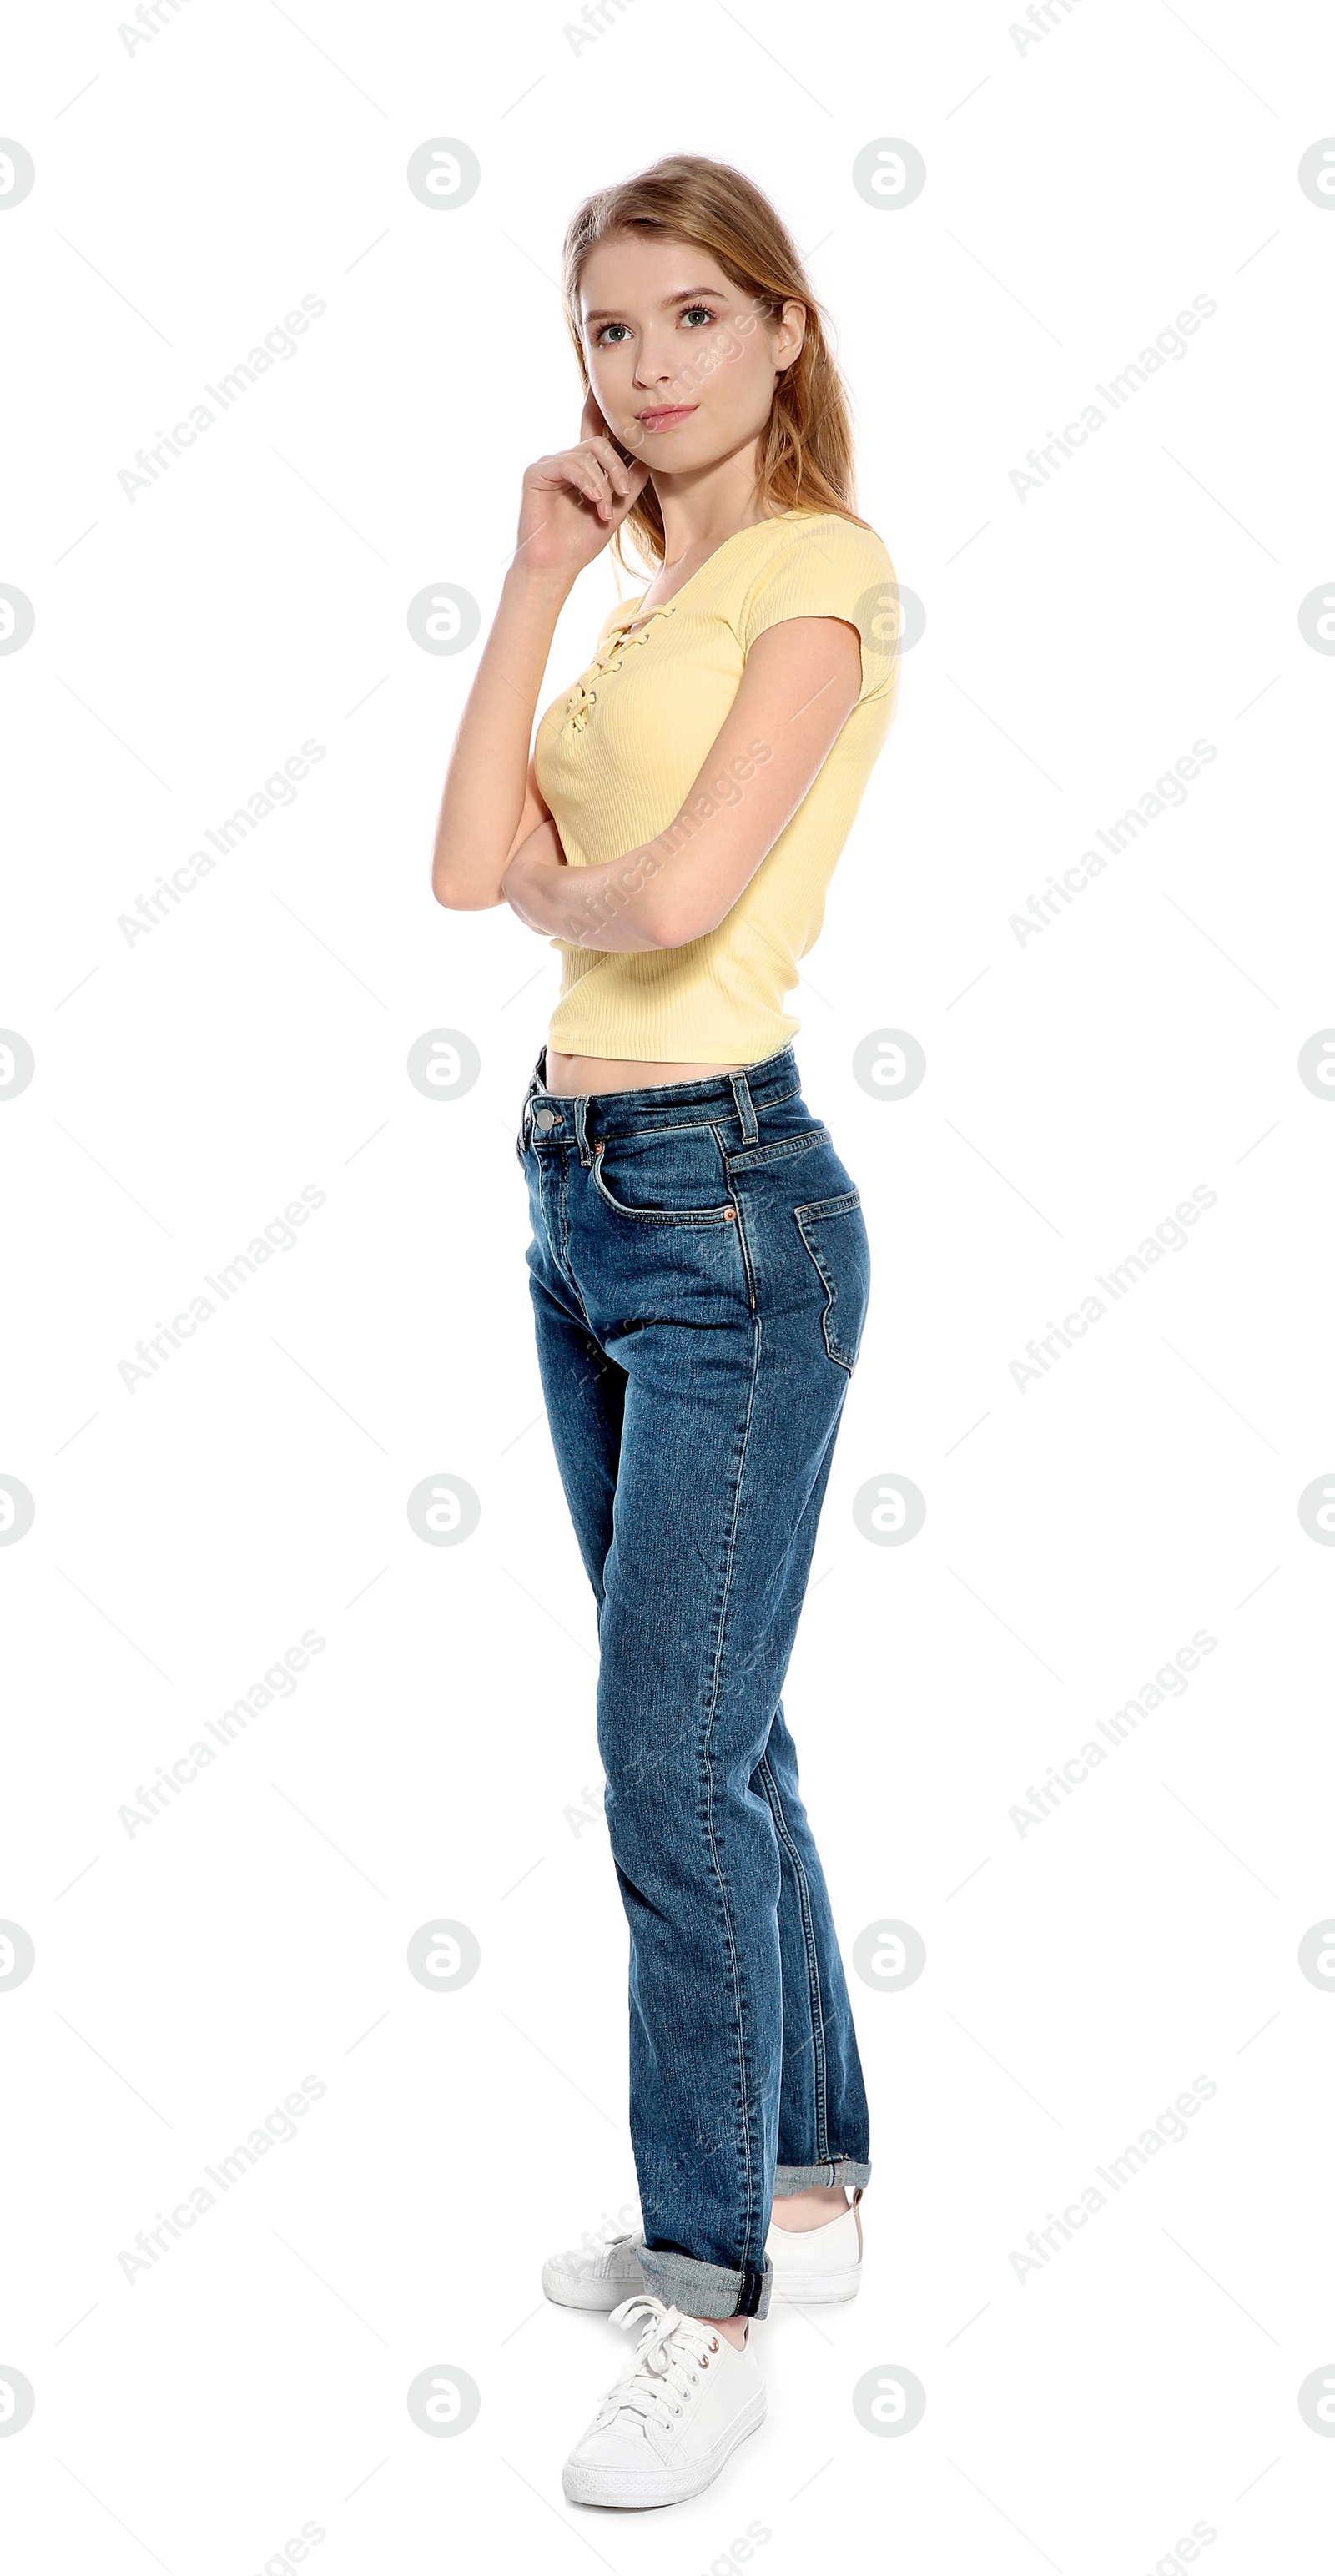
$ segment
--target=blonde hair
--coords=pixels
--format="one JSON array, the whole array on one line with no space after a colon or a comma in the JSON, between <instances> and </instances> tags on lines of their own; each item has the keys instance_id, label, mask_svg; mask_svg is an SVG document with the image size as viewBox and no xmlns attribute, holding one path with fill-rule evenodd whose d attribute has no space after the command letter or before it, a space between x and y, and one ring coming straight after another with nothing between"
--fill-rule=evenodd
<instances>
[{"instance_id":1,"label":"blonde hair","mask_svg":"<svg viewBox=\"0 0 1335 2576\"><path fill-rule=\"evenodd\" d=\"M580 306L583 265L593 247L620 233L656 235L708 250L760 318L777 321L786 300L797 300L805 307L806 331L801 354L776 381L770 416L758 442L756 493L764 516L797 507L837 515L865 527L854 508L853 445L845 390L831 350L828 321L807 280L795 245L777 212L759 188L736 168L700 156L681 153L588 197L570 221L563 248L562 287L567 321L586 391L590 384ZM621 544L622 531L631 531L654 565L661 565L665 553L662 514L651 482L646 483L612 542L617 560L629 571Z\"/></svg>"}]
</instances>

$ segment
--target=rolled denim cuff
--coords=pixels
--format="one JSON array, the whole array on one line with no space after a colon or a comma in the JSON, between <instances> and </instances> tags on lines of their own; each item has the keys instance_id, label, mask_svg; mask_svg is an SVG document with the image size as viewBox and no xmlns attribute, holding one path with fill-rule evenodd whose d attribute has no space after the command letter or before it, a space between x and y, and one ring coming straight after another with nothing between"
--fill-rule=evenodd
<instances>
[{"instance_id":1,"label":"rolled denim cuff","mask_svg":"<svg viewBox=\"0 0 1335 2576\"><path fill-rule=\"evenodd\" d=\"M746 2285L746 2274L672 2251L657 2252L643 2244L636 2251L647 2291L689 2316L730 2319L748 2313L762 2320L768 2312L774 2277L773 2261L766 2255L757 2304L749 2310L740 2304Z\"/></svg>"},{"instance_id":2,"label":"rolled denim cuff","mask_svg":"<svg viewBox=\"0 0 1335 2576\"><path fill-rule=\"evenodd\" d=\"M784 2197L810 2188L846 2186L864 2189L870 2180L872 2167L870 2163L844 2157L804 2166L777 2166L775 2175L774 2197Z\"/></svg>"}]
</instances>

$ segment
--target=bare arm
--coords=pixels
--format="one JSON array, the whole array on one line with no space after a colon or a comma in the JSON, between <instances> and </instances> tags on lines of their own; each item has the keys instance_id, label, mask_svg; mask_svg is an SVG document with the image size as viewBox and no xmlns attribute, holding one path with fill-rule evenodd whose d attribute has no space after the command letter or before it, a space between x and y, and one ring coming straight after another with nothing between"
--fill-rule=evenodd
<instances>
[{"instance_id":1,"label":"bare arm","mask_svg":"<svg viewBox=\"0 0 1335 2576\"><path fill-rule=\"evenodd\" d=\"M432 886L438 902L458 910L485 908L502 903L501 880L513 852L551 816L537 788L530 752L533 717L556 622L578 572L605 546L642 488L647 468L623 463L591 394L586 399L579 445L531 465L524 477L517 545L450 757L433 849Z\"/></svg>"},{"instance_id":2,"label":"bare arm","mask_svg":"<svg viewBox=\"0 0 1335 2576\"><path fill-rule=\"evenodd\" d=\"M856 629L839 618L788 619L759 635L750 652L736 698L677 817L658 838L600 869L570 869L554 854L555 826L537 826L517 847L503 873L503 896L530 928L592 951L632 951L682 946L714 929L734 905L810 789L859 694L862 654Z\"/></svg>"}]
</instances>

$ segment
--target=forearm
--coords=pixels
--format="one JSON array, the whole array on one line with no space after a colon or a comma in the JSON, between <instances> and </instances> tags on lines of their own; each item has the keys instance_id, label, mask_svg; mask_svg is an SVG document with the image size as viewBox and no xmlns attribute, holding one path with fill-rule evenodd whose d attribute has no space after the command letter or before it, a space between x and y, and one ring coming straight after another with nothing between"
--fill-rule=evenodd
<instances>
[{"instance_id":1,"label":"forearm","mask_svg":"<svg viewBox=\"0 0 1335 2576\"><path fill-rule=\"evenodd\" d=\"M565 863L554 827L547 823L528 837L513 857L502 881L505 898L525 925L537 932L589 950L626 952L654 949L677 943L664 936L668 917L659 889L673 851L673 830L604 866L571 868Z\"/></svg>"},{"instance_id":2,"label":"forearm","mask_svg":"<svg viewBox=\"0 0 1335 2576\"><path fill-rule=\"evenodd\" d=\"M499 899L499 885L524 809L533 718L556 623L572 584L565 572L531 571L516 561L507 572L499 604L455 740L446 777L433 851L433 884L439 899L455 908L494 905Z\"/></svg>"}]
</instances>

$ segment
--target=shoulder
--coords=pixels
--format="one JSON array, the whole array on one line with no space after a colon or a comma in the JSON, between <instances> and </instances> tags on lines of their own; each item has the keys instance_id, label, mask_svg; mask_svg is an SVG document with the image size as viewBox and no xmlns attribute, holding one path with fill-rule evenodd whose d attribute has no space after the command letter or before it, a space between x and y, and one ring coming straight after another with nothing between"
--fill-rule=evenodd
<instances>
[{"instance_id":1,"label":"shoulder","mask_svg":"<svg viewBox=\"0 0 1335 2576\"><path fill-rule=\"evenodd\" d=\"M863 696L884 691L892 681L897 657L892 640L898 633L898 594L893 562L877 532L833 513L811 513L778 516L767 529L746 570L746 581L736 603L737 629L746 651L768 627L792 617L827 615L857 627L863 646Z\"/></svg>"},{"instance_id":2,"label":"shoulder","mask_svg":"<svg viewBox=\"0 0 1335 2576\"><path fill-rule=\"evenodd\" d=\"M809 512L781 515L768 524L763 569L771 573L776 567L812 563L866 582L894 576L889 552L875 530L837 514Z\"/></svg>"}]
</instances>

